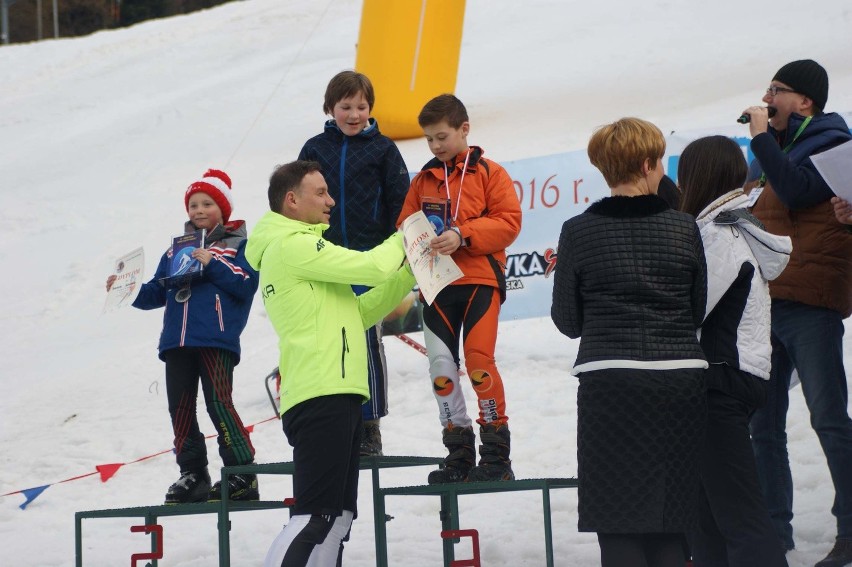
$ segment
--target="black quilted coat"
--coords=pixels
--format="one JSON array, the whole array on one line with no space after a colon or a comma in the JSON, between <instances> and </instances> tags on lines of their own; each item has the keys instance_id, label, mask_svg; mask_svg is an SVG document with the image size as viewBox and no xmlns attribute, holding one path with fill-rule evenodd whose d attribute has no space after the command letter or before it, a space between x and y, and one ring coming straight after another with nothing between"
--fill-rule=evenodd
<instances>
[{"instance_id":1,"label":"black quilted coat","mask_svg":"<svg viewBox=\"0 0 852 567\"><path fill-rule=\"evenodd\" d=\"M702 240L697 226L691 215L671 210L663 200L655 196L609 197L594 203L585 212L566 221L560 235L553 293L552 318L558 329L571 338L582 337L575 365L612 360L647 362L705 358L696 338L696 330L703 320L706 301L706 269Z\"/></svg>"},{"instance_id":2,"label":"black quilted coat","mask_svg":"<svg viewBox=\"0 0 852 567\"><path fill-rule=\"evenodd\" d=\"M706 298L706 269L701 238L693 217L670 209L663 200L655 196L605 198L562 225L553 292L552 318L559 330L570 337L581 339L574 371L581 380L577 395L577 438L579 494L578 530L623 534L680 533L687 531L695 524L698 492L698 453L704 434L706 406L702 352L695 333L703 318Z\"/></svg>"}]
</instances>

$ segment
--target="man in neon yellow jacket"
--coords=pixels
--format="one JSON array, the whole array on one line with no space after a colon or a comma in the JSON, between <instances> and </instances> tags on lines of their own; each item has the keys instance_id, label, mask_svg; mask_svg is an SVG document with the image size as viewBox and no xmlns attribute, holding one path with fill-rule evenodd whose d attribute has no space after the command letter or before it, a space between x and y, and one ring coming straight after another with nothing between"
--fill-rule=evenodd
<instances>
[{"instance_id":1,"label":"man in neon yellow jacket","mask_svg":"<svg viewBox=\"0 0 852 567\"><path fill-rule=\"evenodd\" d=\"M260 274L260 287L267 312L279 338L281 385L281 418L284 431L293 449L295 506L290 521L272 543L265 560L265 567L293 567L337 565L343 542L356 513L361 425L361 404L369 399L365 330L378 322L402 300L415 283L409 267L405 264L402 236L399 232L367 252L352 251L322 239L334 203L317 162L297 161L278 167L270 178L269 195L270 211L263 216L249 236L245 257ZM371 290L357 297L350 285L372 286Z\"/></svg>"}]
</instances>

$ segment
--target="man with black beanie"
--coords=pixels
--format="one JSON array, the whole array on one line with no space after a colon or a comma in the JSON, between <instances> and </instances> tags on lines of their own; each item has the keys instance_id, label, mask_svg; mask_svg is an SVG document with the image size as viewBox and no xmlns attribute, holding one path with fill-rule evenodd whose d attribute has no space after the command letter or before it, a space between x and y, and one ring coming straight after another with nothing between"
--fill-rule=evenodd
<instances>
[{"instance_id":1,"label":"man with black beanie","mask_svg":"<svg viewBox=\"0 0 852 567\"><path fill-rule=\"evenodd\" d=\"M751 148L755 156L749 170L750 205L755 216L773 233L792 237L793 249L787 268L780 277L770 283L771 313L772 366L766 405L758 410L751 420L752 440L763 490L774 525L785 549L794 549L791 521L793 489L787 449L786 416L789 403L788 393L793 369L797 370L813 426L824 451L835 490L832 512L837 518L837 537L833 550L814 567L839 567L852 565L852 421L847 411L848 391L843 359L843 319L852 314L852 235L835 217L831 201L834 195L813 165L811 156L852 139L847 125L840 115L823 112L828 98L828 75L823 67L811 59L792 61L779 69L762 99L767 107L752 106L743 112L750 116Z\"/></svg>"}]
</instances>

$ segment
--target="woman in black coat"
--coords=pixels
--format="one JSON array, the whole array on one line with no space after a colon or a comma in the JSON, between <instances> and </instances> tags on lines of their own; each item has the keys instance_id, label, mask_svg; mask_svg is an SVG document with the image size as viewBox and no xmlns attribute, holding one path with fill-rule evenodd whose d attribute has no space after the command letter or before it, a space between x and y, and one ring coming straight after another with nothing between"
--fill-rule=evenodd
<instances>
[{"instance_id":1,"label":"woman in black coat","mask_svg":"<svg viewBox=\"0 0 852 567\"><path fill-rule=\"evenodd\" d=\"M552 319L560 331L571 338L581 338L573 373L578 376L578 429L579 531L597 531L603 567L682 567L685 562L681 536L695 525L698 484L697 459L705 424L706 404L703 370L707 365L695 332L703 319L706 300L706 266L701 238L693 217L671 209L656 193L663 174L665 141L658 127L637 118L626 118L596 130L589 142L588 152L591 163L600 170L613 193L564 223L560 236L553 294Z\"/></svg>"}]
</instances>

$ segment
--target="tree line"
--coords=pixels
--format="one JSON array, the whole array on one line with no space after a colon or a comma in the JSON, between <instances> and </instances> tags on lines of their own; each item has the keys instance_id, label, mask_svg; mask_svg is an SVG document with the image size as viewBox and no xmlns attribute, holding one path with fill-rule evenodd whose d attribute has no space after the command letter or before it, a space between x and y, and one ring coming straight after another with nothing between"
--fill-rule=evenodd
<instances>
[{"instance_id":1,"label":"tree line","mask_svg":"<svg viewBox=\"0 0 852 567\"><path fill-rule=\"evenodd\" d=\"M146 20L188 13L226 3L232 0L57 0L57 17L59 37L72 37L86 35L100 30L124 27ZM18 43L40 40L39 31L42 39L52 38L54 33L53 0L19 0L9 6L9 43Z\"/></svg>"}]
</instances>

